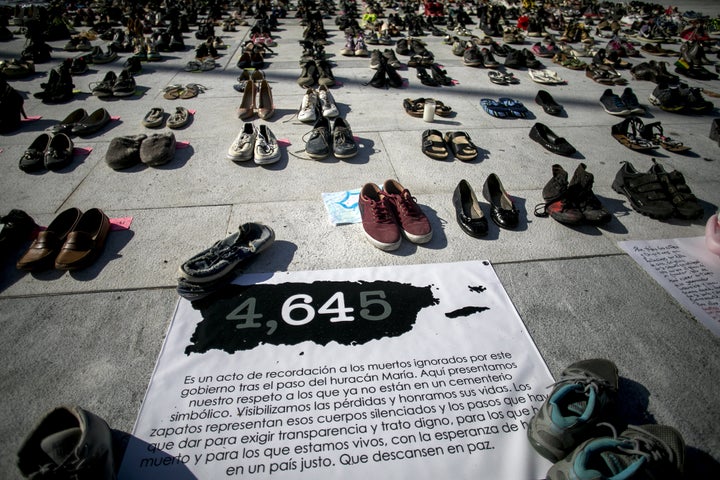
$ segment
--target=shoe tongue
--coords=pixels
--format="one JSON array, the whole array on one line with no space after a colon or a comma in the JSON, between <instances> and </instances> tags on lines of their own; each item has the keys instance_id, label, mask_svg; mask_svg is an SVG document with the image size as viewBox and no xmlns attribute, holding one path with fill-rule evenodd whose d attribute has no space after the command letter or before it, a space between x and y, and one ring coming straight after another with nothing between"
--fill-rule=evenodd
<instances>
[{"instance_id":1,"label":"shoe tongue","mask_svg":"<svg viewBox=\"0 0 720 480\"><path fill-rule=\"evenodd\" d=\"M634 463L635 459L632 455L620 455L614 451L605 451L600 454L600 456L605 463L609 472L614 476L619 474L626 470L630 465Z\"/></svg>"},{"instance_id":2,"label":"shoe tongue","mask_svg":"<svg viewBox=\"0 0 720 480\"><path fill-rule=\"evenodd\" d=\"M567 406L567 410L578 415L578 416L582 416L585 412L587 408L587 401L584 400L572 403Z\"/></svg>"},{"instance_id":3,"label":"shoe tongue","mask_svg":"<svg viewBox=\"0 0 720 480\"><path fill-rule=\"evenodd\" d=\"M40 443L41 448L57 465L61 465L72 453L74 449L78 444L81 437L81 428L74 427L51 434L44 438Z\"/></svg>"}]
</instances>

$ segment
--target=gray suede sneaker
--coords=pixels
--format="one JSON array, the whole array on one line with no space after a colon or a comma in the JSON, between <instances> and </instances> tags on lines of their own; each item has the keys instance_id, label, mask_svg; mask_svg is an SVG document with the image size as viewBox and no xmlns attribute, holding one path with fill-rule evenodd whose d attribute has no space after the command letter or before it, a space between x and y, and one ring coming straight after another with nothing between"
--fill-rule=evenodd
<instances>
[{"instance_id":1,"label":"gray suede sneaker","mask_svg":"<svg viewBox=\"0 0 720 480\"><path fill-rule=\"evenodd\" d=\"M593 438L582 443L569 455L552 466L547 475L547 480L562 480L579 478L593 480L616 478L631 478L635 480L675 480L683 477L685 443L679 432L670 426L651 425L630 426L617 437L613 427L613 436Z\"/></svg>"},{"instance_id":2,"label":"gray suede sneaker","mask_svg":"<svg viewBox=\"0 0 720 480\"><path fill-rule=\"evenodd\" d=\"M544 457L554 462L564 458L582 442L593 436L598 423L606 421L609 407L614 401L618 386L618 375L617 368L613 362L603 359L591 359L573 363L562 372L549 397L529 423L527 434L532 447Z\"/></svg>"}]
</instances>

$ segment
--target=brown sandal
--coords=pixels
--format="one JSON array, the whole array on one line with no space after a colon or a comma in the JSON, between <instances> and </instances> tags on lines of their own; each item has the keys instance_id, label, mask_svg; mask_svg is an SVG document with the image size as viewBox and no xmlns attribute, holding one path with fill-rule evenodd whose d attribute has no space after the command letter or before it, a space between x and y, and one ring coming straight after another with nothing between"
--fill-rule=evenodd
<instances>
[{"instance_id":1,"label":"brown sandal","mask_svg":"<svg viewBox=\"0 0 720 480\"><path fill-rule=\"evenodd\" d=\"M182 85L169 85L164 89L164 93L163 98L170 100L174 100L179 98L183 92L184 88Z\"/></svg>"}]
</instances>

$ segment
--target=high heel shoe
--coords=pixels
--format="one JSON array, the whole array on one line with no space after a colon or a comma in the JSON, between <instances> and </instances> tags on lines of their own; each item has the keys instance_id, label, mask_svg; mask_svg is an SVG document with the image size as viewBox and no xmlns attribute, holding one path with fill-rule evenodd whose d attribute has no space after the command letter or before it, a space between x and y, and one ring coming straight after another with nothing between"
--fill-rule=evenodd
<instances>
[{"instance_id":1,"label":"high heel shoe","mask_svg":"<svg viewBox=\"0 0 720 480\"><path fill-rule=\"evenodd\" d=\"M274 114L274 108L271 89L267 81L264 78L259 85L258 100L257 113L259 118L264 119L269 119Z\"/></svg>"},{"instance_id":2,"label":"high heel shoe","mask_svg":"<svg viewBox=\"0 0 720 480\"><path fill-rule=\"evenodd\" d=\"M238 109L238 118L243 119L243 120L249 118L253 116L255 111L255 100L256 90L255 83L251 81L247 82L247 83L243 93L242 101Z\"/></svg>"}]
</instances>

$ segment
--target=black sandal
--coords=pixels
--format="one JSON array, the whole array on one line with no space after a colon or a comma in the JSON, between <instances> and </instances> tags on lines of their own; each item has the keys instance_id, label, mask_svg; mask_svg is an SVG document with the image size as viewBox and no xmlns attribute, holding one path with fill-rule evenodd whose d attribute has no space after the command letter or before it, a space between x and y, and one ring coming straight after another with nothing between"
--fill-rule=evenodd
<instances>
[{"instance_id":1,"label":"black sandal","mask_svg":"<svg viewBox=\"0 0 720 480\"><path fill-rule=\"evenodd\" d=\"M422 137L422 152L429 157L434 159L443 160L447 159L449 155L449 151L447 143L444 141L443 136L438 130L431 129L423 132Z\"/></svg>"},{"instance_id":2,"label":"black sandal","mask_svg":"<svg viewBox=\"0 0 720 480\"><path fill-rule=\"evenodd\" d=\"M437 87L441 85L437 82L434 78L430 76L425 68L421 66L417 66L417 76L420 80L423 85Z\"/></svg>"},{"instance_id":3,"label":"black sandal","mask_svg":"<svg viewBox=\"0 0 720 480\"><path fill-rule=\"evenodd\" d=\"M639 151L646 151L658 148L654 143L642 137L642 133L645 126L638 117L632 116L625 119L620 123L612 126L611 131L612 136L619 142L632 150Z\"/></svg>"},{"instance_id":4,"label":"black sandal","mask_svg":"<svg viewBox=\"0 0 720 480\"><path fill-rule=\"evenodd\" d=\"M643 126L641 133L642 138L662 147L667 150L674 153L679 153L687 151L691 149L691 147L685 145L681 142L674 139L663 134L663 129L660 122L654 122Z\"/></svg>"}]
</instances>

